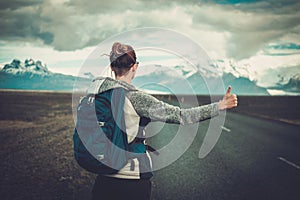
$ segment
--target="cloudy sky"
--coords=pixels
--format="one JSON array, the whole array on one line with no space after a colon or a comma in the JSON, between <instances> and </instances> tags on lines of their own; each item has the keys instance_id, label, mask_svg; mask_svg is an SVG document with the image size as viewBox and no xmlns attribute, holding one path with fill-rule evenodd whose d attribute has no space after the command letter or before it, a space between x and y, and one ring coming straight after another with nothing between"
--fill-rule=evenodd
<instances>
[{"instance_id":1,"label":"cloudy sky","mask_svg":"<svg viewBox=\"0 0 300 200\"><path fill-rule=\"evenodd\" d=\"M0 24L1 28L0 35L0 66L10 62L14 58L25 59L30 57L36 60L42 60L53 71L69 74L76 74L86 58L94 51L95 47L114 35L137 28L150 27L158 27L173 30L183 34L190 38L205 49L209 56L215 60L224 60L228 63L234 63L253 72L253 74L265 73L269 70L292 70L299 69L300 63L300 0L193 0L179 1L155 0L151 1L143 0L121 1L113 0L85 1L77 0L0 0Z\"/></svg>"}]
</instances>

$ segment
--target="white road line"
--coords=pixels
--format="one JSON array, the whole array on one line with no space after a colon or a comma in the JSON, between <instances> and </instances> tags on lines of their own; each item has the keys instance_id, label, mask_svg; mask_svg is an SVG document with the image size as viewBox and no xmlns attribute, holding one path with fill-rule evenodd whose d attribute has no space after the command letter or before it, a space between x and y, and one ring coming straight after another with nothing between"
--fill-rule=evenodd
<instances>
[{"instance_id":1,"label":"white road line","mask_svg":"<svg viewBox=\"0 0 300 200\"><path fill-rule=\"evenodd\" d=\"M290 165L291 166L295 167L295 168L300 170L300 166L299 166L296 164L290 161L289 161L282 157L278 157L278 159Z\"/></svg>"},{"instance_id":2,"label":"white road line","mask_svg":"<svg viewBox=\"0 0 300 200\"><path fill-rule=\"evenodd\" d=\"M221 130L222 129L228 132L230 132L232 131L224 126L221 126Z\"/></svg>"}]
</instances>

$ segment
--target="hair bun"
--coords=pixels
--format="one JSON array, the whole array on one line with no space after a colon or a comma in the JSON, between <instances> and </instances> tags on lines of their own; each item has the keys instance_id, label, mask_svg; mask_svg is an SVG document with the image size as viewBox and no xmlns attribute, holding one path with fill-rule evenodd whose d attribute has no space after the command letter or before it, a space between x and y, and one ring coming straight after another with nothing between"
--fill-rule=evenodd
<instances>
[{"instance_id":1,"label":"hair bun","mask_svg":"<svg viewBox=\"0 0 300 200\"><path fill-rule=\"evenodd\" d=\"M112 54L115 56L113 57L117 57L122 55L128 52L129 51L128 46L129 45L125 45L118 42L115 42L112 47L111 55Z\"/></svg>"},{"instance_id":2,"label":"hair bun","mask_svg":"<svg viewBox=\"0 0 300 200\"><path fill-rule=\"evenodd\" d=\"M136 61L136 56L133 48L129 45L123 44L119 42L115 42L112 46L112 48L110 54L110 58L111 66L114 68L130 68Z\"/></svg>"}]
</instances>

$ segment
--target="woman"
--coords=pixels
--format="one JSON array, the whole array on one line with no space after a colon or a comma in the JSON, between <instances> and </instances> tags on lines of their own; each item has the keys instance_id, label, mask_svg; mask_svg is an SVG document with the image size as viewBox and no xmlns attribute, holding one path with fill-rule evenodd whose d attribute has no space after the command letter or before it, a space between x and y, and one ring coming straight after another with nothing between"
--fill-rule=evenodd
<instances>
[{"instance_id":1,"label":"woman","mask_svg":"<svg viewBox=\"0 0 300 200\"><path fill-rule=\"evenodd\" d=\"M125 89L124 117L128 142L129 143L136 141L136 138L142 138L141 141L144 142L144 133L143 128L151 121L160 121L168 123L187 124L192 124L218 115L220 110L232 108L237 106L237 99L236 95L230 94L231 86L221 101L207 105L186 109L182 109L176 106L171 105L159 100L152 96L144 92L138 90L130 83L135 76L138 65L135 52L131 46L119 43L114 43L110 55L111 70L114 71L115 79L109 78L97 78L94 82L92 90L99 93L121 87ZM114 175L99 175L95 182L92 194L94 200L99 199L137 199L142 200L150 199L151 191L151 184L150 179L152 175L151 170L151 160L147 153L143 161L136 159L132 160ZM132 167L133 164L139 167Z\"/></svg>"}]
</instances>

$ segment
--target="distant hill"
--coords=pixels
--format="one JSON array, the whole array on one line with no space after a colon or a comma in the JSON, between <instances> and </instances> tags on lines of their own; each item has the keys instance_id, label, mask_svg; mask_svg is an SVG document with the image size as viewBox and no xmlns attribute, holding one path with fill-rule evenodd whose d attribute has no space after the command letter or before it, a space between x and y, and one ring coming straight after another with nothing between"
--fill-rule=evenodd
<instances>
[{"instance_id":1,"label":"distant hill","mask_svg":"<svg viewBox=\"0 0 300 200\"><path fill-rule=\"evenodd\" d=\"M218 65L206 67L190 68L186 66L180 66L168 67L160 65L154 65L147 69L147 73L140 73L133 81L134 85L151 93L196 94L206 94L218 95L223 94L229 84L233 87L233 92L239 95L300 95L300 74L293 69L289 75L285 75L284 73L280 73L283 77L280 78L279 82L275 82L269 86L261 87L254 79L255 76L250 74L243 66L239 67L231 63L227 64L224 62L219 61ZM41 61L35 61L32 59L27 59L23 62L15 58L10 64L6 64L0 71L0 89L48 90L61 91L72 91L75 81L80 82L79 84L76 84L76 90L85 90L89 85L95 75L88 71L83 74L85 78L51 72ZM267 81L279 77L277 71L271 71L267 74L270 76L265 79ZM211 91L208 91L207 85Z\"/></svg>"},{"instance_id":2,"label":"distant hill","mask_svg":"<svg viewBox=\"0 0 300 200\"><path fill-rule=\"evenodd\" d=\"M68 91L72 91L75 80L84 82L85 83L91 81L88 79L75 77L75 76L61 74L59 73L54 73L48 70L47 66L40 61L35 61L32 59L26 59L24 63L18 59L14 59L10 64L6 64L0 71L0 77L1 81L0 84L0 88L5 89L13 89L36 90L47 90Z\"/></svg>"},{"instance_id":3,"label":"distant hill","mask_svg":"<svg viewBox=\"0 0 300 200\"><path fill-rule=\"evenodd\" d=\"M222 77L223 81L226 86L231 85L238 95L269 95L269 93L266 88L265 88L258 86L256 82L254 81L249 80L249 78L243 77L235 77L233 74L229 73L224 73Z\"/></svg>"},{"instance_id":4,"label":"distant hill","mask_svg":"<svg viewBox=\"0 0 300 200\"><path fill-rule=\"evenodd\" d=\"M272 88L276 89L279 89L284 90L289 92L300 93L300 74L297 74L291 77L290 78L288 82L284 84L279 84L276 86Z\"/></svg>"},{"instance_id":5,"label":"distant hill","mask_svg":"<svg viewBox=\"0 0 300 200\"><path fill-rule=\"evenodd\" d=\"M132 82L137 86L147 90L156 90L166 92L172 92L178 94L223 94L227 86L231 85L233 88L233 92L234 92L240 95L269 95L267 89L262 87L258 86L255 81L252 81L245 77L237 77L230 73L224 73L217 75L212 73L206 69L201 69L201 71L192 71L190 72L185 70L181 67L177 66L172 69L158 65L154 66L156 69L151 73L141 76L137 76ZM210 87L210 91L208 91L207 85L211 86ZM222 91L222 89L222 83L224 87Z\"/></svg>"}]
</instances>

